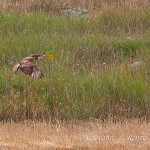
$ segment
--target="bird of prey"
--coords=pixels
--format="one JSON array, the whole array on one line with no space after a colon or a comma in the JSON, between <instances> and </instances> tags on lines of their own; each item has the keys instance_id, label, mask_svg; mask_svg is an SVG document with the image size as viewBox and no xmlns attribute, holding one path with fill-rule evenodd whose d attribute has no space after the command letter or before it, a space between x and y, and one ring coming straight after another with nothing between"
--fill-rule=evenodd
<instances>
[{"instance_id":1,"label":"bird of prey","mask_svg":"<svg viewBox=\"0 0 150 150\"><path fill-rule=\"evenodd\" d=\"M39 78L37 79L44 77L43 73L37 68L37 66L32 63L34 60L40 59L40 60L46 57L44 56L46 55L33 54L33 55L26 57L21 60L13 66L13 72L15 72L15 73L19 70L20 70L27 75L29 75L33 77L34 78Z\"/></svg>"}]
</instances>

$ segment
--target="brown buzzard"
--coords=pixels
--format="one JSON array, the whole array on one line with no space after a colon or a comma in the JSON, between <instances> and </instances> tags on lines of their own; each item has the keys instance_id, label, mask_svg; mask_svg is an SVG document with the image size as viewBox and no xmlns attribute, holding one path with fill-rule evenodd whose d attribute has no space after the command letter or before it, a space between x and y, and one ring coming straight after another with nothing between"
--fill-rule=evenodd
<instances>
[{"instance_id":1,"label":"brown buzzard","mask_svg":"<svg viewBox=\"0 0 150 150\"><path fill-rule=\"evenodd\" d=\"M18 72L16 71L20 70L27 75L29 75L33 77L34 78L40 78L44 77L43 73L37 68L37 66L32 63L33 61L38 59L42 59L46 56L45 55L33 54L33 55L26 57L21 60L13 66L13 72Z\"/></svg>"}]
</instances>

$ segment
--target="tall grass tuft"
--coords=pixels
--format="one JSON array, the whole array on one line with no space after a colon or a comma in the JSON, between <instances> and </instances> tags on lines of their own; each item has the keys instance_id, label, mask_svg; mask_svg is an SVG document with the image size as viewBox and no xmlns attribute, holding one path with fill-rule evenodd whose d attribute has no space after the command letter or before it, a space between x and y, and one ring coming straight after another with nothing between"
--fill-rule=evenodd
<instances>
[{"instance_id":1,"label":"tall grass tuft","mask_svg":"<svg viewBox=\"0 0 150 150\"><path fill-rule=\"evenodd\" d=\"M150 70L149 59L150 53L149 34L150 10L146 1L140 6L140 1L134 4L136 9L131 9L131 5L118 1L117 2L111 1L101 2L95 0L87 2L80 1L81 6L88 10L89 15L83 17L82 15L74 16L65 15L61 13L61 9L70 9L78 6L78 1L69 1L60 3L52 1L35 1L26 6L24 12L31 12L29 13L18 13L13 9L20 6L20 2L16 1L12 4L11 1L6 5L11 4L8 10L2 10L0 20L0 111L0 120L10 120L12 119L16 121L26 119L40 120L61 119L83 119L98 118L105 119L110 116L115 117L132 117L145 118L149 119L150 98L149 91ZM52 51L57 55L57 59L53 60L46 59L41 62L37 61L34 63L44 72L45 78L39 80L35 80L30 77L25 75L21 72L14 74L11 67L22 58L35 53L46 54L47 51ZM50 2L55 6L60 6L52 10L48 7ZM47 7L52 12L44 13L43 7ZM95 8L97 3L100 7ZM58 9L60 13L55 13ZM112 4L113 8L109 6ZM134 63L139 65L133 65Z\"/></svg>"}]
</instances>

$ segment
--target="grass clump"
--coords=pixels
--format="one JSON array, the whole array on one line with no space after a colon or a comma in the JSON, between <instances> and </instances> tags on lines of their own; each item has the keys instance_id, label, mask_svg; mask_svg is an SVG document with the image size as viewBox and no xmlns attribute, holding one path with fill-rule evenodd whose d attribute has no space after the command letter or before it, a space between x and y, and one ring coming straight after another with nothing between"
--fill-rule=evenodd
<instances>
[{"instance_id":1,"label":"grass clump","mask_svg":"<svg viewBox=\"0 0 150 150\"><path fill-rule=\"evenodd\" d=\"M7 120L11 119L15 120L30 119L44 120L45 119L81 119L98 118L105 119L110 116L117 117L136 117L140 118L144 117L149 118L149 68L149 27L149 10L146 6L144 12L139 8L140 15L136 15L137 10L132 10L133 14L129 15L131 10L125 9L123 11L118 8L106 8L96 15L92 15L88 17L58 15L43 13L26 13L18 14L15 12L3 11L3 16L0 23L0 73L0 120ZM45 78L41 80L35 80L27 76L20 72L16 75L12 73L12 65L22 58L35 53L45 54L48 51L52 51L57 55L57 59L52 61L46 59L41 63L37 61L35 64L44 72ZM137 61L142 62L139 66L132 67L130 65ZM141 18L145 18L145 21L140 21Z\"/></svg>"}]
</instances>

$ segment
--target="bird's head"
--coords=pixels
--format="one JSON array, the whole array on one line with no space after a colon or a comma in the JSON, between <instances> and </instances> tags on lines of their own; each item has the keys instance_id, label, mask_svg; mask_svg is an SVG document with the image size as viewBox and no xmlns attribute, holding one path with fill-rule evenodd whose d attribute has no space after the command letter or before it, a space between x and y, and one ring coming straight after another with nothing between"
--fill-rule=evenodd
<instances>
[{"instance_id":1,"label":"bird's head","mask_svg":"<svg viewBox=\"0 0 150 150\"><path fill-rule=\"evenodd\" d=\"M37 58L40 60L46 58L46 55L41 55Z\"/></svg>"},{"instance_id":2,"label":"bird's head","mask_svg":"<svg viewBox=\"0 0 150 150\"><path fill-rule=\"evenodd\" d=\"M40 60L45 58L47 56L45 55L34 54L29 57L31 57L35 60L37 59L41 59Z\"/></svg>"}]
</instances>

